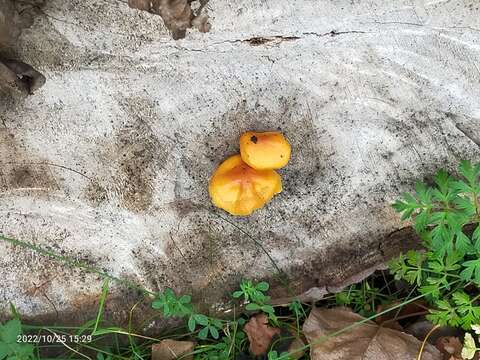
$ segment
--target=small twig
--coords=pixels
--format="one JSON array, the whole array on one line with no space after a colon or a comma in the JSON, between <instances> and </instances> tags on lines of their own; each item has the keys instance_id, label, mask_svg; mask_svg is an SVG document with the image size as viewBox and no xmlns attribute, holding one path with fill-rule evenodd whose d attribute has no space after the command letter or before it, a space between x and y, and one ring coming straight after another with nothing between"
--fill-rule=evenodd
<instances>
[{"instance_id":1,"label":"small twig","mask_svg":"<svg viewBox=\"0 0 480 360\"><path fill-rule=\"evenodd\" d=\"M411 317L425 315L429 313L429 311L419 311L421 312L417 312L400 316L387 320L381 323L382 327L385 324L396 321Z\"/></svg>"},{"instance_id":2,"label":"small twig","mask_svg":"<svg viewBox=\"0 0 480 360\"><path fill-rule=\"evenodd\" d=\"M386 278L385 273L385 271L381 271L383 279L386 285L387 290L389 294L390 297L392 294L389 284L389 283Z\"/></svg>"},{"instance_id":3,"label":"small twig","mask_svg":"<svg viewBox=\"0 0 480 360\"><path fill-rule=\"evenodd\" d=\"M427 334L425 338L422 343L419 353L417 357L417 360L421 360L422 354L425 346L428 339L434 331L438 329L441 326L439 325L435 325Z\"/></svg>"}]
</instances>

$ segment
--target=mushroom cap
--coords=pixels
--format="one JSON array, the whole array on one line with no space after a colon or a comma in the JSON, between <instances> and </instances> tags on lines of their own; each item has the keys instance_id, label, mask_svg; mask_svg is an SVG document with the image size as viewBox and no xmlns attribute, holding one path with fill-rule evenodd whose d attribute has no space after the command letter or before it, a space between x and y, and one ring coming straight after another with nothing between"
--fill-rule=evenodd
<instances>
[{"instance_id":1,"label":"mushroom cap","mask_svg":"<svg viewBox=\"0 0 480 360\"><path fill-rule=\"evenodd\" d=\"M256 170L247 165L242 159L240 155L234 155L226 160L217 168L212 177L209 184L209 194L215 206L223 209L233 215L249 215L255 210L262 207L278 193L282 191L282 187L280 175L273 170Z\"/></svg>"},{"instance_id":2,"label":"mushroom cap","mask_svg":"<svg viewBox=\"0 0 480 360\"><path fill-rule=\"evenodd\" d=\"M240 151L243 161L253 168L258 170L269 169L278 169L284 167L289 161L291 153L291 149L290 145L284 136L278 132L245 132L240 138Z\"/></svg>"}]
</instances>

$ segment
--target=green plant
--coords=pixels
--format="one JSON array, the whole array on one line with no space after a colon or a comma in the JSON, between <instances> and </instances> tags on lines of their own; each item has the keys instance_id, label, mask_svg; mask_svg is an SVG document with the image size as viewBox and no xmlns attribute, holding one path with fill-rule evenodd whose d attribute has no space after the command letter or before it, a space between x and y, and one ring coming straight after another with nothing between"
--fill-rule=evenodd
<instances>
[{"instance_id":1,"label":"green plant","mask_svg":"<svg viewBox=\"0 0 480 360\"><path fill-rule=\"evenodd\" d=\"M239 298L243 297L244 301L247 303L254 303L263 304L269 301L271 298L263 293L269 290L269 284L266 282L260 282L256 285L250 280L243 280L240 284L240 290L236 291L232 294L233 298Z\"/></svg>"},{"instance_id":2,"label":"green plant","mask_svg":"<svg viewBox=\"0 0 480 360\"><path fill-rule=\"evenodd\" d=\"M96 359L99 360L113 360L113 357L110 355L105 355L102 353L97 353Z\"/></svg>"},{"instance_id":3,"label":"green plant","mask_svg":"<svg viewBox=\"0 0 480 360\"><path fill-rule=\"evenodd\" d=\"M249 311L261 311L267 314L268 318L274 323L277 324L278 320L275 314L274 307L267 303L270 301L270 297L264 293L269 290L269 284L266 282L259 282L258 284L254 284L251 280L243 280L240 284L240 290L236 291L232 294L233 298L242 298L246 304L245 309Z\"/></svg>"},{"instance_id":4,"label":"green plant","mask_svg":"<svg viewBox=\"0 0 480 360\"><path fill-rule=\"evenodd\" d=\"M369 279L366 279L361 282L350 286L344 290L336 294L335 295L335 301L336 305L343 306L347 305L352 308L353 311L365 317L367 317L375 314L377 306L384 303L393 301L395 298L390 296L386 296L380 289L370 284Z\"/></svg>"},{"instance_id":5,"label":"green plant","mask_svg":"<svg viewBox=\"0 0 480 360\"><path fill-rule=\"evenodd\" d=\"M277 351L270 351L268 354L268 360L290 360L292 359L288 353L286 352L284 352L280 354L279 355Z\"/></svg>"},{"instance_id":6,"label":"green plant","mask_svg":"<svg viewBox=\"0 0 480 360\"><path fill-rule=\"evenodd\" d=\"M418 289L434 307L428 317L434 323L443 325L460 326L468 330L472 324L480 322L479 286L480 282L480 209L479 197L480 193L480 164L473 165L468 161L462 161L459 167L460 178L454 178L442 169L435 175L435 184L430 187L417 182L415 194L404 194L403 199L396 201L393 206L397 212L402 213L402 220L413 220L414 228L423 241L425 252L411 251L390 262L390 268L397 279L403 279Z\"/></svg>"},{"instance_id":7,"label":"green plant","mask_svg":"<svg viewBox=\"0 0 480 360\"><path fill-rule=\"evenodd\" d=\"M22 325L19 319L16 318L9 321L4 324L0 324L0 360L6 359L9 360L25 360L34 358L34 346L23 341Z\"/></svg>"},{"instance_id":8,"label":"green plant","mask_svg":"<svg viewBox=\"0 0 480 360\"><path fill-rule=\"evenodd\" d=\"M192 304L191 303L191 295L186 295L176 296L172 289L168 288L163 291L164 292L158 294L157 298L152 303L152 307L157 310L161 311L164 317L188 317L187 325L190 331L194 332L198 324L202 327L198 333L198 337L203 340L207 338L210 334L212 338L217 339L220 337L219 331L222 330L223 325L221 320L214 318L208 317L202 314L195 312Z\"/></svg>"},{"instance_id":9,"label":"green plant","mask_svg":"<svg viewBox=\"0 0 480 360\"><path fill-rule=\"evenodd\" d=\"M157 310L161 311L164 317L183 317L192 314L193 310L191 303L191 296L187 295L183 295L178 297L175 294L172 289L168 288L158 295L157 299L152 302L152 307Z\"/></svg>"},{"instance_id":10,"label":"green plant","mask_svg":"<svg viewBox=\"0 0 480 360\"><path fill-rule=\"evenodd\" d=\"M238 330L238 325L235 321L230 324L232 331L228 330L226 332L226 336L222 337L218 343L201 346L200 345L195 356L195 360L227 360L234 359L236 354L242 351L246 342L246 336L244 332Z\"/></svg>"}]
</instances>

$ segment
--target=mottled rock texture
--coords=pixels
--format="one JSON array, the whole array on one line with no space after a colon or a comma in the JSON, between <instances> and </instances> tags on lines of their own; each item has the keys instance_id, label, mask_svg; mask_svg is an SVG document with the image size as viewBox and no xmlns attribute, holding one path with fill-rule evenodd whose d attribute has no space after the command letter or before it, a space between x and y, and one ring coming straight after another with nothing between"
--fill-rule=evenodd
<instances>
[{"instance_id":1,"label":"mottled rock texture","mask_svg":"<svg viewBox=\"0 0 480 360\"><path fill-rule=\"evenodd\" d=\"M192 293L198 303L214 304L216 310L241 278L268 278L276 285L276 296L287 295L278 281L274 264L289 276L290 294L307 292L314 297L364 275L400 251L415 244L409 231L396 232L402 225L389 205L404 191L412 191L416 180L430 179L439 166L454 171L460 159L480 160L480 12L477 0L456 1L244 0L233 1L211 0L203 10L211 17L211 32L188 31L184 40L174 41L159 16L129 8L125 1L50 0L30 28L23 32L18 43L19 56L40 69L48 79L44 87L26 99L3 96L0 109L0 232L85 262L154 291L170 286L179 292ZM100 278L23 248L0 242L0 303L14 302L22 314L66 320L68 312L90 318L102 286ZM246 130L281 130L294 148L289 166L280 170L285 190L263 209L246 218L234 218L210 205L207 189L210 174L225 157L238 152L238 137ZM121 319L136 295L113 283L112 310Z\"/></svg>"}]
</instances>

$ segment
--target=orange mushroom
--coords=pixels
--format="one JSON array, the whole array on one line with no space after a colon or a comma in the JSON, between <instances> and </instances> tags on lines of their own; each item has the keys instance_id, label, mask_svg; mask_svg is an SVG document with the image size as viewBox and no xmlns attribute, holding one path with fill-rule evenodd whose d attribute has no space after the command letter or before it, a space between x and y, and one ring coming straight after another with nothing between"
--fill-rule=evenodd
<instances>
[{"instance_id":1,"label":"orange mushroom","mask_svg":"<svg viewBox=\"0 0 480 360\"><path fill-rule=\"evenodd\" d=\"M209 186L209 194L215 206L223 209L233 215L249 215L255 210L262 207L278 193L282 191L281 179L278 173L273 170L256 170L247 165L242 159L240 155L234 155L226 160L217 168L210 181Z\"/></svg>"},{"instance_id":2,"label":"orange mushroom","mask_svg":"<svg viewBox=\"0 0 480 360\"><path fill-rule=\"evenodd\" d=\"M286 139L281 133L275 132L245 132L240 138L240 151L243 161L253 168L258 170L269 169L278 169L284 167L289 161L291 153L291 149L290 145Z\"/></svg>"}]
</instances>

